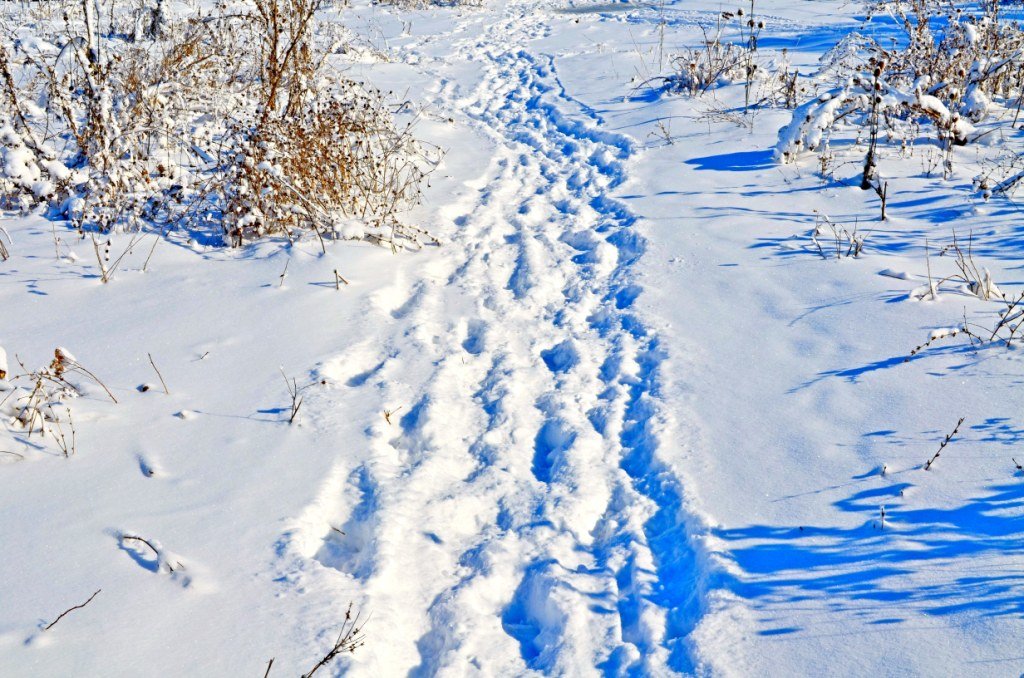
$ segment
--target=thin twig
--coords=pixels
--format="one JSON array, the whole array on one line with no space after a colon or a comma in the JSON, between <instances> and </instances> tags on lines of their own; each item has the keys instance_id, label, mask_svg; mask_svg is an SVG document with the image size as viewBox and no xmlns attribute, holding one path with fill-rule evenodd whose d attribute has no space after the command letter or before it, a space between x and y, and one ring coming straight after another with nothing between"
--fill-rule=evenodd
<instances>
[{"instance_id":1,"label":"thin twig","mask_svg":"<svg viewBox=\"0 0 1024 678\"><path fill-rule=\"evenodd\" d=\"M50 434L63 453L64 457L67 458L74 455L77 451L76 432L71 415L70 409L67 410L68 421L71 433L71 441L69 445L59 420L54 422L56 430L56 433L53 427L46 429Z\"/></svg>"},{"instance_id":2,"label":"thin twig","mask_svg":"<svg viewBox=\"0 0 1024 678\"><path fill-rule=\"evenodd\" d=\"M308 673L303 674L302 678L310 678L321 668L327 665L339 654L343 652L353 652L364 644L365 638L361 631L365 623L360 624L361 614L352 615L352 605L350 602L345 618L338 636L332 648L317 663Z\"/></svg>"},{"instance_id":3,"label":"thin twig","mask_svg":"<svg viewBox=\"0 0 1024 678\"><path fill-rule=\"evenodd\" d=\"M288 259L284 268L280 276L279 288L283 287L290 263L290 259Z\"/></svg>"},{"instance_id":4,"label":"thin twig","mask_svg":"<svg viewBox=\"0 0 1024 678\"><path fill-rule=\"evenodd\" d=\"M95 381L99 385L100 385L115 404L118 404L117 400L108 387L94 374L76 361L69 361L69 367L80 371Z\"/></svg>"},{"instance_id":5,"label":"thin twig","mask_svg":"<svg viewBox=\"0 0 1024 678\"><path fill-rule=\"evenodd\" d=\"M158 233L155 237L153 245L144 263L142 270L144 272L146 272L149 263L155 251L157 245L160 242L161 238Z\"/></svg>"},{"instance_id":6,"label":"thin twig","mask_svg":"<svg viewBox=\"0 0 1024 678\"><path fill-rule=\"evenodd\" d=\"M10 252L8 247L4 245L3 240L0 238L0 260L5 261L10 258ZM10 247L13 247L13 242L6 228L0 227L0 231L6 238Z\"/></svg>"},{"instance_id":7,"label":"thin twig","mask_svg":"<svg viewBox=\"0 0 1024 678\"><path fill-rule=\"evenodd\" d=\"M290 415L288 423L291 424L294 422L301 407L303 399L300 395L300 390L297 385L297 381L293 378L289 380L282 367L280 371L286 383L286 387L291 398Z\"/></svg>"},{"instance_id":8,"label":"thin twig","mask_svg":"<svg viewBox=\"0 0 1024 678\"><path fill-rule=\"evenodd\" d=\"M75 610L83 608L91 602L101 591L101 589L99 589L91 595L85 602L67 609L59 615L56 619L42 629L46 632L59 622L66 615Z\"/></svg>"},{"instance_id":9,"label":"thin twig","mask_svg":"<svg viewBox=\"0 0 1024 678\"><path fill-rule=\"evenodd\" d=\"M61 260L59 244L60 246L60 239L57 235L55 226L55 222L51 222L51 231L54 242L55 250L55 256L58 262ZM0 242L0 258L4 259L8 258L4 254L2 242Z\"/></svg>"},{"instance_id":10,"label":"thin twig","mask_svg":"<svg viewBox=\"0 0 1024 678\"><path fill-rule=\"evenodd\" d=\"M925 463L924 470L927 471L939 457L942 451L951 441L958 432L959 429L965 420L965 418L961 417L952 432L946 435L938 450L932 458Z\"/></svg>"},{"instance_id":11,"label":"thin twig","mask_svg":"<svg viewBox=\"0 0 1024 678\"><path fill-rule=\"evenodd\" d=\"M97 259L101 274L101 281L105 284L109 282L109 275L107 267L100 252L99 244L94 234L90 234L94 248L94 251Z\"/></svg>"},{"instance_id":12,"label":"thin twig","mask_svg":"<svg viewBox=\"0 0 1024 678\"><path fill-rule=\"evenodd\" d=\"M150 353L147 353L150 362L155 372L156 372L164 390L165 394L169 395L169 390L163 377L156 365Z\"/></svg>"},{"instance_id":13,"label":"thin twig","mask_svg":"<svg viewBox=\"0 0 1024 678\"><path fill-rule=\"evenodd\" d=\"M926 262L929 284L929 288L933 302L936 298L936 287L933 281L932 276L930 262L930 257L929 244L927 239L925 239L925 244Z\"/></svg>"},{"instance_id":14,"label":"thin twig","mask_svg":"<svg viewBox=\"0 0 1024 678\"><path fill-rule=\"evenodd\" d=\"M164 559L160 550L155 547L150 541L142 537L134 535L121 535L121 539L122 543L126 541L137 541L142 543L152 550L157 559L157 568L162 560L167 567L169 572L174 572L174 569L169 562Z\"/></svg>"}]
</instances>

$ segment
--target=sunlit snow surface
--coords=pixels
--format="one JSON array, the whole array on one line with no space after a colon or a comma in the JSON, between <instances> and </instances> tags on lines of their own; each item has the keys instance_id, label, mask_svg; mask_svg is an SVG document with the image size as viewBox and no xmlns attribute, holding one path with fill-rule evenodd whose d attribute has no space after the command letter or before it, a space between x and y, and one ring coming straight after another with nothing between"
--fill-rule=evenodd
<instances>
[{"instance_id":1,"label":"sunlit snow surface","mask_svg":"<svg viewBox=\"0 0 1024 678\"><path fill-rule=\"evenodd\" d=\"M741 83L693 99L665 96L652 85L681 46L698 45L723 8L718 2L566 3L491 0L481 9L402 10L360 3L328 13L360 35L359 47L331 62L412 103L419 136L448 150L412 220L441 237L444 246L400 255L366 245L266 242L232 251L172 232L142 271L152 240L137 246L108 285L100 283L91 242L39 215L4 217L13 257L0 265L0 340L12 372L47 364L63 345L112 390L116 405L94 384L72 402L78 453L65 460L51 441L7 428L1 435L0 482L0 676L235 676L308 672L333 641L350 602L367 617L365 646L325 670L363 675L1018 675L1021 671L1024 483L1011 458L1024 461L1018 349L972 350L969 341L945 335L907 362L910 351L963 318L991 326L994 306L947 286L936 300L913 291L929 284L924 244L929 239L933 276L948 276L953 262L936 254L957 233L973 232L973 251L1003 290L1020 290L1021 218L1010 201L983 203L971 186L979 156L962 148L951 180L928 174L925 148L905 160L887 155L890 219L880 223L878 197L859 188L860 161L848 133L832 142L848 152L824 181L813 158L780 166L772 154L790 111L768 108L743 118ZM764 54L786 50L794 67L809 75L821 54L860 24L855 4L758 0ZM809 236L819 213L866 234L863 257L821 257ZM306 388L295 425L282 372ZM961 416L966 422L929 471L921 470ZM100 588L97 598L44 632L43 627ZM335 269L352 283L336 290ZM165 395L148 355L168 382ZM125 535L151 540L156 553Z\"/></svg>"}]
</instances>

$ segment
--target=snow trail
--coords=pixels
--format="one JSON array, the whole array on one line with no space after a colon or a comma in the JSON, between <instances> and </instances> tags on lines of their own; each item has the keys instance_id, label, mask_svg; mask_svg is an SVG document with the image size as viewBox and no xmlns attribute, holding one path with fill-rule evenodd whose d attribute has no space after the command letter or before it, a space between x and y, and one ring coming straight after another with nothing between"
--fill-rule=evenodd
<instances>
[{"instance_id":1,"label":"snow trail","mask_svg":"<svg viewBox=\"0 0 1024 678\"><path fill-rule=\"evenodd\" d=\"M311 560L352 578L357 596L372 610L379 647L353 657L354 665L378 674L461 675L469 665L490 674L552 673L661 675L696 671L687 638L702 612L697 565L684 524L681 482L658 458L669 427L658 400L663 355L658 339L631 309L641 290L633 266L646 247L635 216L609 193L623 182L636 145L628 136L603 130L601 118L564 92L552 56L531 53L529 42L546 31L537 3L509 3L504 16L456 45L448 63L481 63L483 78L470 93L446 82L441 93L443 108L466 115L475 131L495 147L490 167L471 195L451 207L456 229L425 275L397 300L381 298L373 312L390 314L390 333L324 363L320 375L394 408L366 426L370 449L359 464L343 458L298 526L282 543L301 555L298 570L309 570ZM310 408L331 408L330 396Z\"/></svg>"}]
</instances>

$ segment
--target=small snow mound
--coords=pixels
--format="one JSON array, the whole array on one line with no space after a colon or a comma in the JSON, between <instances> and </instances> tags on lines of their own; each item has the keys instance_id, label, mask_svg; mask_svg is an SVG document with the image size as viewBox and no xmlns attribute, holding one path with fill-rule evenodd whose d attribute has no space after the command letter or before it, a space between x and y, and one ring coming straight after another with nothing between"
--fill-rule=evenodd
<instances>
[{"instance_id":1,"label":"small snow mound","mask_svg":"<svg viewBox=\"0 0 1024 678\"><path fill-rule=\"evenodd\" d=\"M911 280L912 278L911 274L905 271L901 271L887 268L879 271L879 275L893 278L901 280Z\"/></svg>"},{"instance_id":2,"label":"small snow mound","mask_svg":"<svg viewBox=\"0 0 1024 678\"><path fill-rule=\"evenodd\" d=\"M386 357L382 356L377 346L369 342L365 342L349 349L343 353L328 359L315 368L314 375L316 381L324 385L344 384L351 387L361 386L382 369L387 361Z\"/></svg>"},{"instance_id":3,"label":"small snow mound","mask_svg":"<svg viewBox=\"0 0 1024 678\"><path fill-rule=\"evenodd\" d=\"M930 341L934 341L955 336L959 333L959 328L952 327L950 328L939 328L932 331L930 335Z\"/></svg>"}]
</instances>

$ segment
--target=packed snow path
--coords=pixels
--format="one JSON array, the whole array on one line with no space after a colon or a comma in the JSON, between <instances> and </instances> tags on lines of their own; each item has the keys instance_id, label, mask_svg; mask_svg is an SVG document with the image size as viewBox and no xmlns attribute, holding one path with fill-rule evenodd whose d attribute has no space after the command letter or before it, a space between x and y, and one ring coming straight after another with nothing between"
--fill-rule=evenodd
<instances>
[{"instance_id":1,"label":"packed snow path","mask_svg":"<svg viewBox=\"0 0 1024 678\"><path fill-rule=\"evenodd\" d=\"M604 130L598 116L565 94L551 57L530 52L529 40L545 31L533 3L509 3L502 20L458 43L449 64L475 63L483 77L469 92L447 82L439 95L445 109L466 113L493 157L474 194L451 208L455 235L425 277L395 302L378 303L387 332L323 365L322 375L388 403L394 412L367 424L372 450L361 464L344 457L290 540L302 557L286 566L303 571L331 568L358 583L357 604L373 612L373 643L352 660L374 675L413 673L462 675L470 665L489 675L521 675L528 670L570 674L634 671L653 676L694 670L686 639L700 610L692 551L681 523L680 481L659 463L658 452L666 425L659 416L659 369L663 358L658 339L630 310L639 293L632 267L645 248L633 215L608 192L622 182L634 142ZM331 408L329 395L312 407Z\"/></svg>"}]
</instances>

